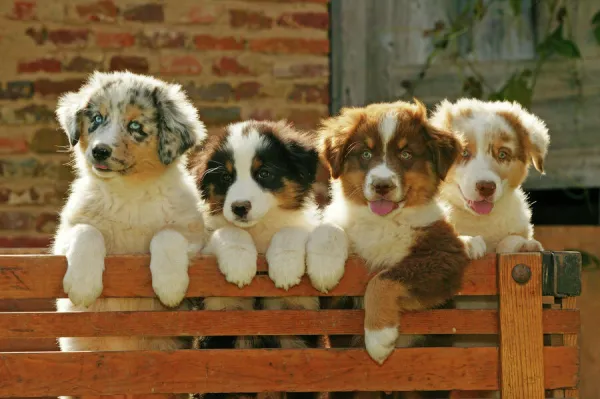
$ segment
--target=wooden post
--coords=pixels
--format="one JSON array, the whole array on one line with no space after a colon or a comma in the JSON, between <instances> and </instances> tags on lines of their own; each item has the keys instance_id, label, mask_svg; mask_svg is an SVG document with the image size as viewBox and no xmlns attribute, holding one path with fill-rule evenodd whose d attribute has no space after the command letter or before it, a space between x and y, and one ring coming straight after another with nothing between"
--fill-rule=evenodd
<instances>
[{"instance_id":1,"label":"wooden post","mask_svg":"<svg viewBox=\"0 0 600 399\"><path fill-rule=\"evenodd\" d=\"M498 280L500 309L500 384L502 399L545 399L544 384L543 329L542 318L542 261L540 253L530 254L521 254L499 255L499 261Z\"/></svg>"}]
</instances>

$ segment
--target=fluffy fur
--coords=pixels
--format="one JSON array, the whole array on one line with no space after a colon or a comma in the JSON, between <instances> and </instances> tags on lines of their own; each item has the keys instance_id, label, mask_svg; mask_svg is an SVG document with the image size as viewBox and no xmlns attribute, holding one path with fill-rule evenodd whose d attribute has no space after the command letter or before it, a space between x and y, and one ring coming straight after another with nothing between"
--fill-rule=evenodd
<instances>
[{"instance_id":1,"label":"fluffy fur","mask_svg":"<svg viewBox=\"0 0 600 399\"><path fill-rule=\"evenodd\" d=\"M447 205L448 216L450 221L466 241L473 243L470 254L474 259L487 253L499 253L541 251L543 246L533 238L533 227L530 222L531 212L521 185L528 173L531 163L540 173L544 173L544 162L550 139L544 122L515 103L505 102L485 102L474 99L461 99L454 103L443 101L437 108L431 120L435 126L455 132L463 141L463 149L458 161L451 169L441 191L441 197ZM496 297L465 297L454 300L458 309L485 308L497 308ZM497 345L497 338L489 336L472 337L456 336L456 346L482 346Z\"/></svg>"},{"instance_id":2,"label":"fluffy fur","mask_svg":"<svg viewBox=\"0 0 600 399\"><path fill-rule=\"evenodd\" d=\"M443 211L435 199L439 185L459 153L459 142L447 131L433 127L427 120L424 105L396 102L342 110L341 115L325 121L320 133L323 138L321 153L330 168L333 179L332 203L325 209L324 223L311 234L307 247L307 263L308 273L314 285L324 291L335 286L343 274L344 264L349 252L358 254L365 260L370 270L377 273L369 282L364 299L365 314L365 343L367 351L376 362L383 363L396 347L414 345L414 336L399 336L400 312L440 306L460 289L464 269L469 262L464 246L451 226L445 219Z\"/></svg>"},{"instance_id":3,"label":"fluffy fur","mask_svg":"<svg viewBox=\"0 0 600 399\"><path fill-rule=\"evenodd\" d=\"M68 201L62 211L52 250L53 254L66 256L69 265L62 284L70 299L57 300L58 312L87 311L161 310L181 304L188 286L188 253L194 253L202 247L204 226L201 213L197 206L199 198L193 179L185 167L185 151L206 136L204 125L199 121L195 110L179 87L152 78L125 72L111 73L94 73L78 92L67 93L60 99L57 114L61 126L68 136L74 154L77 177L73 183ZM154 289L159 299L118 298L100 299L105 255L149 253L151 257L150 269ZM102 338L59 338L62 351L103 350L138 350L147 349L170 350L181 346L180 340L167 338L137 337L106 337Z\"/></svg>"},{"instance_id":4,"label":"fluffy fur","mask_svg":"<svg viewBox=\"0 0 600 399\"><path fill-rule=\"evenodd\" d=\"M250 283L256 273L257 253L265 253L269 266L269 275L277 287L287 289L298 284L305 273L305 250L308 234L318 222L313 192L318 162L316 146L309 137L298 132L283 122L267 122L248 121L229 125L221 134L211 137L205 150L193 162L193 169L206 209L206 227L210 238L204 251L217 257L220 270L228 281L241 287ZM259 300L252 298L225 298L213 297L204 299L203 308L207 310L296 309L319 309L319 300L315 297L264 298ZM197 346L207 348L241 347L273 347L293 348L308 346L307 341L296 337L206 337Z\"/></svg>"}]
</instances>

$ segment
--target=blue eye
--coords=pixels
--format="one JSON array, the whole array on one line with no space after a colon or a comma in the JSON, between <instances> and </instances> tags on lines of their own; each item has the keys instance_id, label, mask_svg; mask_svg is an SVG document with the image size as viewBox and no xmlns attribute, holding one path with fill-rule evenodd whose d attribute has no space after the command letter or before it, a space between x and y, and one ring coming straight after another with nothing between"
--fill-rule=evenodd
<instances>
[{"instance_id":1,"label":"blue eye","mask_svg":"<svg viewBox=\"0 0 600 399\"><path fill-rule=\"evenodd\" d=\"M95 124L99 124L103 122L104 120L103 116L99 114L97 114L96 116L95 114L93 121Z\"/></svg>"},{"instance_id":2,"label":"blue eye","mask_svg":"<svg viewBox=\"0 0 600 399\"><path fill-rule=\"evenodd\" d=\"M139 122L135 121L131 121L128 126L130 130L137 131L141 130L141 124Z\"/></svg>"}]
</instances>

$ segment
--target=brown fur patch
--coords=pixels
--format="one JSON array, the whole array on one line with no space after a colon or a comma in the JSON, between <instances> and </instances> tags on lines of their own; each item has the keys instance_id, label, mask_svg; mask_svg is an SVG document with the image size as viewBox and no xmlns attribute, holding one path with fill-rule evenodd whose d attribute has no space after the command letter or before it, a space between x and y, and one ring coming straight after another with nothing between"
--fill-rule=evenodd
<instances>
[{"instance_id":1,"label":"brown fur patch","mask_svg":"<svg viewBox=\"0 0 600 399\"><path fill-rule=\"evenodd\" d=\"M299 198L303 197L304 193L301 186L295 182L290 180L284 179L284 188L281 190L274 193L273 194L276 199L278 204L280 208L285 209L297 209L301 207L302 203Z\"/></svg>"},{"instance_id":2,"label":"brown fur patch","mask_svg":"<svg viewBox=\"0 0 600 399\"><path fill-rule=\"evenodd\" d=\"M411 308L420 308L404 283L387 279L383 279L380 274L371 279L368 284L365 294L364 300L365 308L365 328L376 330L398 325L401 311Z\"/></svg>"}]
</instances>

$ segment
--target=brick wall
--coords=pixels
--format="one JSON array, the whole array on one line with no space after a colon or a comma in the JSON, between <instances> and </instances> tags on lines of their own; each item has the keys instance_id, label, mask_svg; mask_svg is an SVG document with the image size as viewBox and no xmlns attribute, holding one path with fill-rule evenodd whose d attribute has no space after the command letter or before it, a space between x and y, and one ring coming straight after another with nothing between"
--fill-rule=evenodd
<instances>
[{"instance_id":1,"label":"brick wall","mask_svg":"<svg viewBox=\"0 0 600 399\"><path fill-rule=\"evenodd\" d=\"M0 0L0 153L0 247L29 246L45 246L56 226L57 215L72 176L67 163L69 158L64 149L67 143L54 118L55 103L61 92L77 89L88 74L95 70L128 70L156 75L183 85L199 109L201 117L211 129L230 122L248 118L286 118L303 128L312 128L328 111L329 53L327 0L95 0Z\"/></svg>"}]
</instances>

